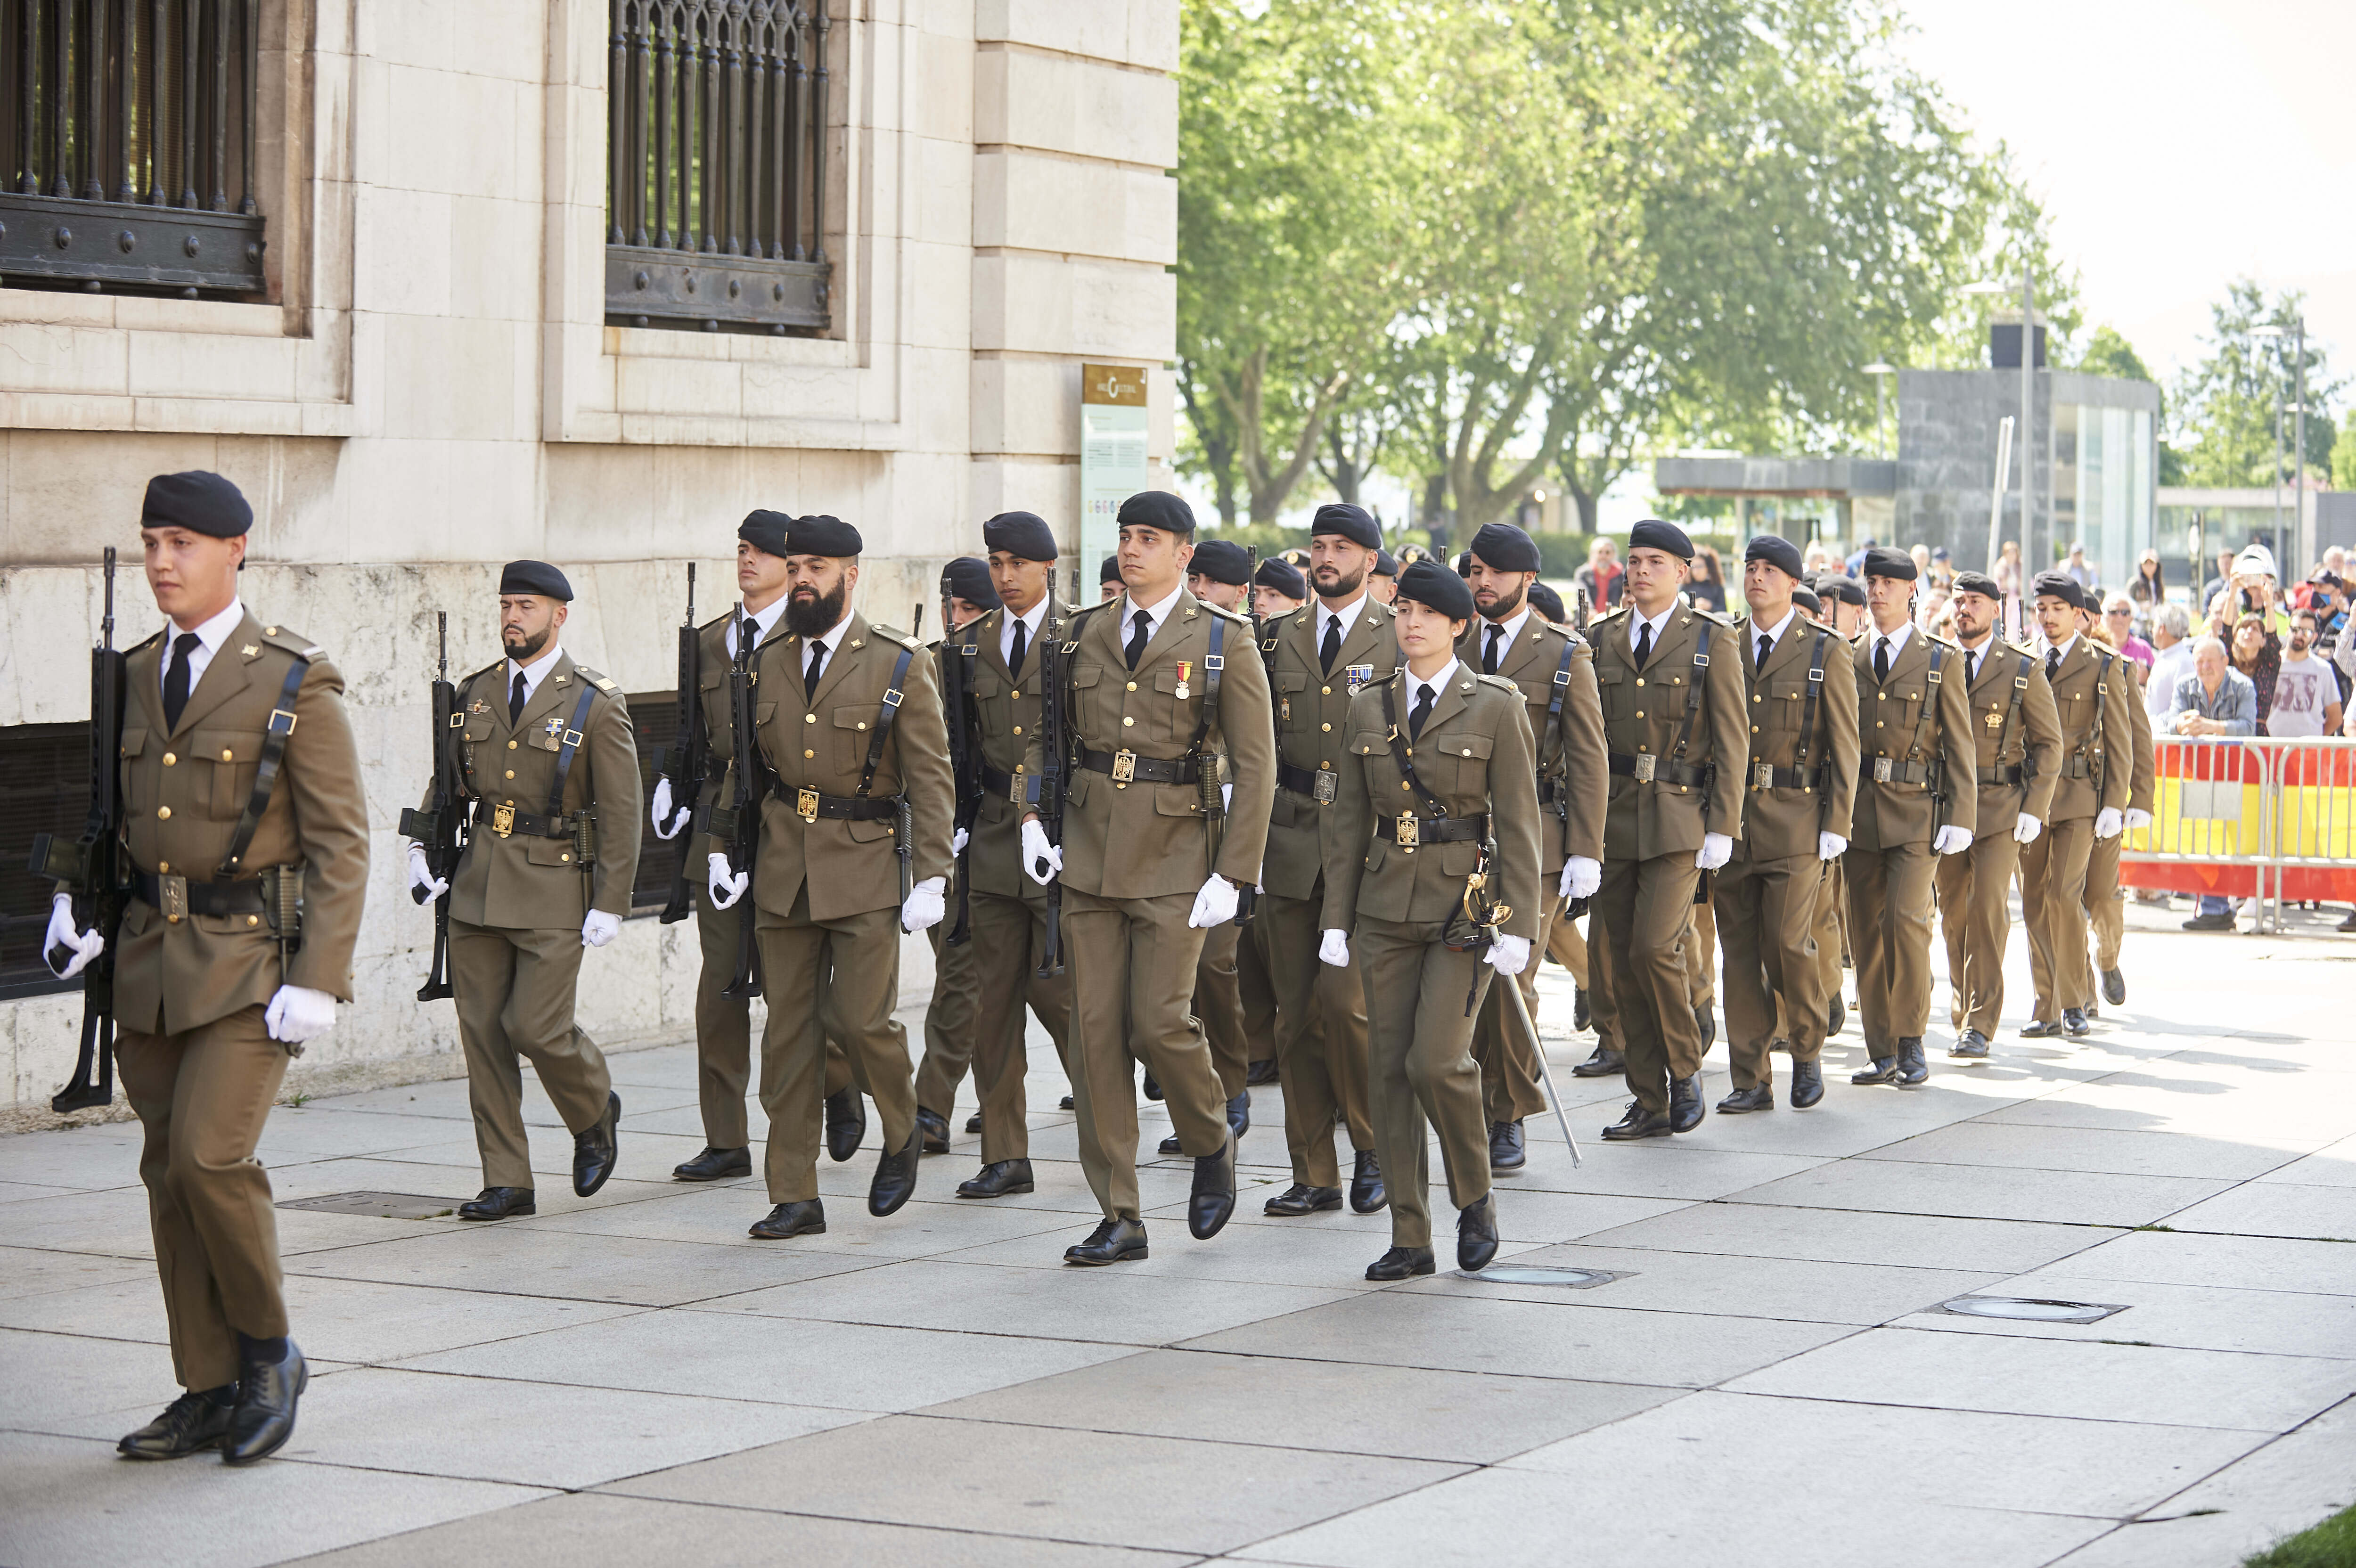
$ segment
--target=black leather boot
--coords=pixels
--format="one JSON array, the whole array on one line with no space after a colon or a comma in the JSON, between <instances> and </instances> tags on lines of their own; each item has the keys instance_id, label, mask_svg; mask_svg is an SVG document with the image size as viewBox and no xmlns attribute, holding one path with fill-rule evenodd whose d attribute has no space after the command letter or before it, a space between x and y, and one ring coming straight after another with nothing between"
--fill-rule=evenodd
<instances>
[{"instance_id":1,"label":"black leather boot","mask_svg":"<svg viewBox=\"0 0 2356 1568\"><path fill-rule=\"evenodd\" d=\"M535 1190L529 1188L489 1187L483 1189L477 1199L459 1204L455 1214L461 1221L494 1221L536 1214Z\"/></svg>"},{"instance_id":2,"label":"black leather boot","mask_svg":"<svg viewBox=\"0 0 2356 1568\"><path fill-rule=\"evenodd\" d=\"M307 1363L290 1339L284 1357L274 1360L248 1360L242 1367L230 1431L220 1445L225 1463L235 1466L251 1464L276 1453L290 1438L294 1429L299 1398L308 1384Z\"/></svg>"},{"instance_id":3,"label":"black leather boot","mask_svg":"<svg viewBox=\"0 0 2356 1568\"><path fill-rule=\"evenodd\" d=\"M827 1227L821 1200L814 1199L776 1205L770 1214L749 1228L748 1234L757 1239L787 1239L798 1235L825 1233Z\"/></svg>"},{"instance_id":4,"label":"black leather boot","mask_svg":"<svg viewBox=\"0 0 2356 1568\"><path fill-rule=\"evenodd\" d=\"M1025 1158L986 1163L976 1176L960 1184L955 1191L960 1199L991 1199L1012 1194L1029 1193L1034 1191L1034 1179L1030 1161Z\"/></svg>"},{"instance_id":5,"label":"black leather boot","mask_svg":"<svg viewBox=\"0 0 2356 1568\"><path fill-rule=\"evenodd\" d=\"M622 1110L618 1095L609 1092L607 1110L600 1122L576 1136L573 1161L573 1189L577 1196L587 1198L598 1191L614 1172L617 1160L618 1120Z\"/></svg>"},{"instance_id":6,"label":"black leather boot","mask_svg":"<svg viewBox=\"0 0 2356 1568\"><path fill-rule=\"evenodd\" d=\"M750 1175L749 1146L725 1149L708 1146L700 1155L675 1167L672 1173L675 1180L701 1182Z\"/></svg>"},{"instance_id":7,"label":"black leather boot","mask_svg":"<svg viewBox=\"0 0 2356 1568\"><path fill-rule=\"evenodd\" d=\"M1349 1189L1349 1201L1353 1211L1362 1214L1377 1211L1387 1205L1386 1186L1376 1154L1372 1150L1355 1150L1354 1174Z\"/></svg>"},{"instance_id":8,"label":"black leather boot","mask_svg":"<svg viewBox=\"0 0 2356 1568\"><path fill-rule=\"evenodd\" d=\"M1462 1271L1477 1273L1494 1260L1499 1246L1494 1192L1459 1211L1458 1265Z\"/></svg>"},{"instance_id":9,"label":"black leather boot","mask_svg":"<svg viewBox=\"0 0 2356 1568\"><path fill-rule=\"evenodd\" d=\"M119 1440L117 1452L129 1458L150 1460L179 1458L197 1452L220 1448L230 1432L237 1386L234 1382L214 1390L185 1392L155 1419Z\"/></svg>"},{"instance_id":10,"label":"black leather boot","mask_svg":"<svg viewBox=\"0 0 2356 1568\"><path fill-rule=\"evenodd\" d=\"M866 1128L866 1117L862 1099L856 1086L849 1086L826 1097L824 1104L826 1141L829 1157L835 1162L845 1162L853 1157L863 1141Z\"/></svg>"}]
</instances>

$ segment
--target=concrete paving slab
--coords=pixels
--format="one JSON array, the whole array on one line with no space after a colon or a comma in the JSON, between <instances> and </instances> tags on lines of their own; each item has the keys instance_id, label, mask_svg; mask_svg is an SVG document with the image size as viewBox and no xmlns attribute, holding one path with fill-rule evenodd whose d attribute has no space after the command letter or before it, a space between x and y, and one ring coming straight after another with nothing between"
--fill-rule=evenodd
<instances>
[{"instance_id":1,"label":"concrete paving slab","mask_svg":"<svg viewBox=\"0 0 2356 1568\"><path fill-rule=\"evenodd\" d=\"M2297 1147L2218 1138L2188 1138L2178 1134L2093 1128L2040 1128L1976 1119L1942 1128L1865 1153L1866 1161L1893 1160L1988 1168L2098 1172L2146 1177L2171 1177L2242 1180L2286 1167L2299 1158Z\"/></svg>"},{"instance_id":2,"label":"concrete paving slab","mask_svg":"<svg viewBox=\"0 0 2356 1568\"><path fill-rule=\"evenodd\" d=\"M1902 1318L1903 1327L1941 1331L1984 1332L2062 1341L2129 1341L2182 1348L2286 1355L2356 1358L2356 1297L2096 1279L2073 1274L2068 1264L2017 1276L1970 1293L2123 1305L2130 1309L2092 1324L2046 1323L1992 1319L1929 1310Z\"/></svg>"},{"instance_id":3,"label":"concrete paving slab","mask_svg":"<svg viewBox=\"0 0 2356 1568\"><path fill-rule=\"evenodd\" d=\"M7 1206L6 1237L19 1245L135 1258L153 1258L154 1252L147 1196L143 1187L134 1186L27 1201ZM275 1214L282 1257L413 1235L418 1222L316 1211L281 1210Z\"/></svg>"},{"instance_id":4,"label":"concrete paving slab","mask_svg":"<svg viewBox=\"0 0 2356 1568\"><path fill-rule=\"evenodd\" d=\"M1741 1202L2123 1227L2156 1221L2225 1191L2231 1184L2223 1180L2011 1168L1994 1179L1984 1168L1860 1158L1828 1165L1742 1192Z\"/></svg>"},{"instance_id":5,"label":"concrete paving slab","mask_svg":"<svg viewBox=\"0 0 2356 1568\"><path fill-rule=\"evenodd\" d=\"M2356 1242L2356 1186L2301 1186L2286 1182L2249 1183L2168 1217L2174 1230L2281 1236L2341 1243Z\"/></svg>"},{"instance_id":6,"label":"concrete paving slab","mask_svg":"<svg viewBox=\"0 0 2356 1568\"><path fill-rule=\"evenodd\" d=\"M607 1236L590 1247L564 1232L526 1229L514 1222L475 1225L451 1221L444 1232L370 1245L343 1248L287 1260L288 1274L647 1307L665 1307L742 1292L861 1265L858 1260L776 1245L715 1245Z\"/></svg>"},{"instance_id":7,"label":"concrete paving slab","mask_svg":"<svg viewBox=\"0 0 2356 1568\"><path fill-rule=\"evenodd\" d=\"M1515 1266L1614 1271L1626 1276L1601 1286L1574 1289L1559 1285L1513 1284L1449 1272L1393 1287L1406 1293L1489 1296L1548 1303L1570 1302L1624 1309L1657 1310L1869 1326L1886 1322L1952 1296L1992 1285L2005 1276L1995 1274L1776 1258L1756 1258L1607 1247L1580 1243L1528 1250L1510 1259Z\"/></svg>"},{"instance_id":8,"label":"concrete paving slab","mask_svg":"<svg viewBox=\"0 0 2356 1568\"><path fill-rule=\"evenodd\" d=\"M91 1254L0 1245L0 1301L33 1296L58 1291L71 1291L127 1280L154 1281L154 1267L146 1262Z\"/></svg>"},{"instance_id":9,"label":"concrete paving slab","mask_svg":"<svg viewBox=\"0 0 2356 1568\"><path fill-rule=\"evenodd\" d=\"M1558 1132L1550 1147L1532 1152L1530 1164L1522 1173L1496 1177L1500 1188L1643 1198L1701 1200L1723 1197L1815 1167L1830 1156L1758 1153L1708 1147L1682 1139L1606 1145L1590 1129L1575 1124L1586 1163L1574 1169L1561 1147ZM1538 1118L1526 1124L1535 1144Z\"/></svg>"},{"instance_id":10,"label":"concrete paving slab","mask_svg":"<svg viewBox=\"0 0 2356 1568\"><path fill-rule=\"evenodd\" d=\"M878 1218L865 1212L866 1177L862 1175L856 1196L823 1194L828 1232L782 1242L759 1242L747 1236L748 1226L770 1213L772 1206L757 1179L669 1190L655 1201L541 1218L531 1222L534 1231L599 1238L663 1240L779 1253L829 1254L876 1262L916 1256L1009 1238L1059 1235L1074 1227L1074 1219L1050 1211L1001 1209L987 1203L961 1203L947 1196L953 1189L920 1175L919 1196L892 1216ZM1041 1243L1040 1249L1058 1258L1066 1242ZM939 1201L920 1196L928 1190L940 1192Z\"/></svg>"},{"instance_id":11,"label":"concrete paving slab","mask_svg":"<svg viewBox=\"0 0 2356 1568\"><path fill-rule=\"evenodd\" d=\"M0 1403L0 1428L67 1435L103 1435L108 1443L152 1418L180 1393L168 1350L160 1345L81 1335L0 1329L0 1386L9 1390L5 1403ZM318 1360L312 1365L314 1385L349 1364Z\"/></svg>"},{"instance_id":12,"label":"concrete paving slab","mask_svg":"<svg viewBox=\"0 0 2356 1568\"><path fill-rule=\"evenodd\" d=\"M1591 1244L1673 1251L2009 1273L2036 1267L2091 1246L2112 1232L2084 1227L1935 1216L1824 1210L1727 1201L1695 1206L1584 1238Z\"/></svg>"},{"instance_id":13,"label":"concrete paving slab","mask_svg":"<svg viewBox=\"0 0 2356 1568\"><path fill-rule=\"evenodd\" d=\"M2278 1167L2257 1179L2263 1182L2277 1182L2322 1187L2356 1187L2356 1138L2348 1138L2292 1162Z\"/></svg>"},{"instance_id":14,"label":"concrete paving slab","mask_svg":"<svg viewBox=\"0 0 2356 1568\"><path fill-rule=\"evenodd\" d=\"M0 1138L0 1179L70 1189L98 1189L136 1184L143 1137L136 1125L112 1124L91 1127L27 1133Z\"/></svg>"},{"instance_id":15,"label":"concrete paving slab","mask_svg":"<svg viewBox=\"0 0 2356 1568\"><path fill-rule=\"evenodd\" d=\"M2230 1285L2237 1288L2356 1296L2356 1250L2342 1243L2148 1230L2129 1232L2068 1257L2066 1272L2091 1278L2191 1285Z\"/></svg>"}]
</instances>

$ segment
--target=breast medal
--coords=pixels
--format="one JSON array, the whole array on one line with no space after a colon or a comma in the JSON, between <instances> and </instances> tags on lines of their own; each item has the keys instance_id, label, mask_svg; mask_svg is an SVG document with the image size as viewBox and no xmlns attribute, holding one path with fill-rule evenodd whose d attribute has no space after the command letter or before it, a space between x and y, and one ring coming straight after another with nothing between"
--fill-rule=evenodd
<instances>
[{"instance_id":1,"label":"breast medal","mask_svg":"<svg viewBox=\"0 0 2356 1568\"><path fill-rule=\"evenodd\" d=\"M1372 681L1375 667L1369 663L1346 666L1345 672L1348 692L1355 697Z\"/></svg>"},{"instance_id":2,"label":"breast medal","mask_svg":"<svg viewBox=\"0 0 2356 1568\"><path fill-rule=\"evenodd\" d=\"M1190 692L1189 680L1191 670L1191 661L1180 660L1177 667L1177 681L1173 690L1174 697L1183 701L1188 699Z\"/></svg>"},{"instance_id":3,"label":"breast medal","mask_svg":"<svg viewBox=\"0 0 2356 1568\"><path fill-rule=\"evenodd\" d=\"M552 716L542 727L544 733L552 739L561 733L563 728L563 719L560 716Z\"/></svg>"}]
</instances>

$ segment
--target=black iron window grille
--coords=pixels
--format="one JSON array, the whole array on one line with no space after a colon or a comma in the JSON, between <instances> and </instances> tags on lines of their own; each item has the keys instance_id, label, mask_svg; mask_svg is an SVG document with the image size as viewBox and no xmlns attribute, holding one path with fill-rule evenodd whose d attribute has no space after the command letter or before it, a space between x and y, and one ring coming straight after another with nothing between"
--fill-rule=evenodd
<instances>
[{"instance_id":1,"label":"black iron window grille","mask_svg":"<svg viewBox=\"0 0 2356 1568\"><path fill-rule=\"evenodd\" d=\"M78 284L90 290L255 293L263 290L264 227L257 198L255 146L260 0L0 0L0 168L9 172L0 200L0 272L10 284Z\"/></svg>"},{"instance_id":2,"label":"black iron window grille","mask_svg":"<svg viewBox=\"0 0 2356 1568\"><path fill-rule=\"evenodd\" d=\"M609 80L609 171L606 311L615 324L785 332L829 325L830 266L824 239L829 19L826 0L613 0Z\"/></svg>"}]
</instances>

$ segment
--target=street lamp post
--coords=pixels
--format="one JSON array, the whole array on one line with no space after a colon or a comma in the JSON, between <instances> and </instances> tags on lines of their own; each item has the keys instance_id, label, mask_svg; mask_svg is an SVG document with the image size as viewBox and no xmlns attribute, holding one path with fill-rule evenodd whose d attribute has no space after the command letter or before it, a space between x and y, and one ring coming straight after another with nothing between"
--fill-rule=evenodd
<instances>
[{"instance_id":1,"label":"street lamp post","mask_svg":"<svg viewBox=\"0 0 2356 1568\"><path fill-rule=\"evenodd\" d=\"M2282 403L2279 374L2276 379L2276 416L2274 485L2274 544L2278 574L2284 566L2280 488L2284 413L2291 413L2295 423L2292 443L2294 478L2293 535L2302 561L2314 554L2313 542L2308 539L2306 509L2304 504L2304 469L2306 407L2304 390L2304 314L2295 316L2291 325L2266 325L2250 328L2250 336L2279 340L2288 336L2294 343L2294 403L2286 410Z\"/></svg>"},{"instance_id":2,"label":"street lamp post","mask_svg":"<svg viewBox=\"0 0 2356 1568\"><path fill-rule=\"evenodd\" d=\"M1889 443L1886 416L1886 398L1887 383L1884 378L1895 374L1898 368L1885 362L1878 361L1864 368L1865 372L1876 378L1877 398L1877 443L1880 451L1880 455L1886 459L1892 455Z\"/></svg>"},{"instance_id":3,"label":"street lamp post","mask_svg":"<svg viewBox=\"0 0 2356 1568\"><path fill-rule=\"evenodd\" d=\"M2033 363L2034 337L2033 281L2029 261L2024 257L2020 283L2022 315L2020 345L2020 403L2016 443L2020 454L2019 509L2024 579L2033 575L2038 567L2032 546L2031 480L2032 460L2029 438L2033 426ZM1998 296L2010 293L2009 285L1992 280L1965 285L1962 292L1968 295Z\"/></svg>"}]
</instances>

